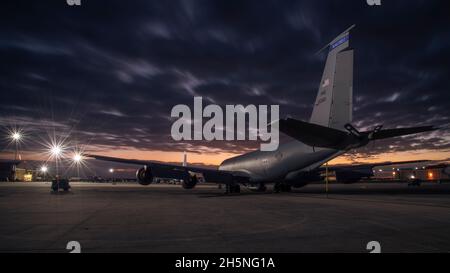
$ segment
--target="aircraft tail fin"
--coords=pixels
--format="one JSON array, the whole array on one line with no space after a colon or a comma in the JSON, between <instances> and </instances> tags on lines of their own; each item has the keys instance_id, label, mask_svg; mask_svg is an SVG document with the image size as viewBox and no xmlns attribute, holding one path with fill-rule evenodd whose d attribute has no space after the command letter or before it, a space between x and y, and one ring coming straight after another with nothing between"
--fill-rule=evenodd
<instances>
[{"instance_id":1,"label":"aircraft tail fin","mask_svg":"<svg viewBox=\"0 0 450 273\"><path fill-rule=\"evenodd\" d=\"M183 160L182 165L183 167L187 167L187 154L185 150L183 153Z\"/></svg>"},{"instance_id":2,"label":"aircraft tail fin","mask_svg":"<svg viewBox=\"0 0 450 273\"><path fill-rule=\"evenodd\" d=\"M322 49L323 50L328 48L329 50L326 62L318 92L311 117L309 122L315 124L340 130L344 129L345 124L351 123L352 119L353 82L353 49L349 48L350 36L350 32L356 25L352 26L339 35Z\"/></svg>"}]
</instances>

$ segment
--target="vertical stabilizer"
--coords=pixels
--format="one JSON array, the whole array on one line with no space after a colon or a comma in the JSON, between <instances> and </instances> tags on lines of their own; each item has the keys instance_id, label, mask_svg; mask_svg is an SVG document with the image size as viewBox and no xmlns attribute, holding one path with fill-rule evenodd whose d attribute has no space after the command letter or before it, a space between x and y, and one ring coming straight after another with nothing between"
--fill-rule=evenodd
<instances>
[{"instance_id":1,"label":"vertical stabilizer","mask_svg":"<svg viewBox=\"0 0 450 273\"><path fill-rule=\"evenodd\" d=\"M182 165L183 167L187 167L187 154L185 150L183 153L183 160Z\"/></svg>"},{"instance_id":2,"label":"vertical stabilizer","mask_svg":"<svg viewBox=\"0 0 450 273\"><path fill-rule=\"evenodd\" d=\"M350 36L350 30L354 28L354 24L324 47L329 50L326 62L318 92L315 102L313 112L309 122L320 125L337 129L343 130L346 123L350 123L352 119L353 77L353 50L349 48Z\"/></svg>"}]
</instances>

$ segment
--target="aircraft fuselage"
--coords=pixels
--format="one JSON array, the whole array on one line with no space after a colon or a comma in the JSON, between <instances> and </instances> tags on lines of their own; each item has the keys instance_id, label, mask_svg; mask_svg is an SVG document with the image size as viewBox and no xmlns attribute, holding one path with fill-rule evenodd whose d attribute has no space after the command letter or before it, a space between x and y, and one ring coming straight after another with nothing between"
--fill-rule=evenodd
<instances>
[{"instance_id":1,"label":"aircraft fuselage","mask_svg":"<svg viewBox=\"0 0 450 273\"><path fill-rule=\"evenodd\" d=\"M219 170L231 171L246 174L250 177L250 181L255 183L262 182L271 182L280 181L292 178L300 172L307 172L319 167L324 163L344 153L344 151L322 148L314 148L298 141L293 141L280 145L276 151L256 151L234 157L226 160L221 163Z\"/></svg>"}]
</instances>

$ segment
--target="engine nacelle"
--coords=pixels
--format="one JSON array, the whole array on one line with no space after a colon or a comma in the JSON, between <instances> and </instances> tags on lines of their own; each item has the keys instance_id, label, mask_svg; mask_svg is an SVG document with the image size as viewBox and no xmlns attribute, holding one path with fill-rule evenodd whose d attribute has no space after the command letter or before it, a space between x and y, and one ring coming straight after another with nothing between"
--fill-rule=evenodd
<instances>
[{"instance_id":1,"label":"engine nacelle","mask_svg":"<svg viewBox=\"0 0 450 273\"><path fill-rule=\"evenodd\" d=\"M321 181L322 179L319 173L317 172L301 172L296 175L286 180L287 183L291 185L295 188L299 188L305 186L310 183L313 182L317 181Z\"/></svg>"},{"instance_id":2,"label":"engine nacelle","mask_svg":"<svg viewBox=\"0 0 450 273\"><path fill-rule=\"evenodd\" d=\"M187 174L185 179L183 179L182 186L185 189L193 189L196 185L198 183L198 179L196 175Z\"/></svg>"},{"instance_id":3,"label":"engine nacelle","mask_svg":"<svg viewBox=\"0 0 450 273\"><path fill-rule=\"evenodd\" d=\"M148 185L152 183L153 181L154 176L153 175L150 168L148 167L144 167L137 170L136 175L138 183L142 185Z\"/></svg>"}]
</instances>

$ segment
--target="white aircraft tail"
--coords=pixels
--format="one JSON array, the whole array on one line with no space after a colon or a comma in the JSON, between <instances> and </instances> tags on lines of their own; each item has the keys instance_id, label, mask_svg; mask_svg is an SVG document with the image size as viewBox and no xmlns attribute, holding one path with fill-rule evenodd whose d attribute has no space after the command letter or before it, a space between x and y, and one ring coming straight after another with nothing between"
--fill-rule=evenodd
<instances>
[{"instance_id":1,"label":"white aircraft tail","mask_svg":"<svg viewBox=\"0 0 450 273\"><path fill-rule=\"evenodd\" d=\"M183 153L183 160L182 165L183 167L187 167L187 154L185 150Z\"/></svg>"},{"instance_id":2,"label":"white aircraft tail","mask_svg":"<svg viewBox=\"0 0 450 273\"><path fill-rule=\"evenodd\" d=\"M314 123L322 126L334 128L340 130L344 130L344 125L352 121L353 80L353 49L349 48L350 34L350 30L356 26L354 24L346 30L323 48L329 50L324 70L318 92L315 102L313 111L310 119L310 123Z\"/></svg>"}]
</instances>

